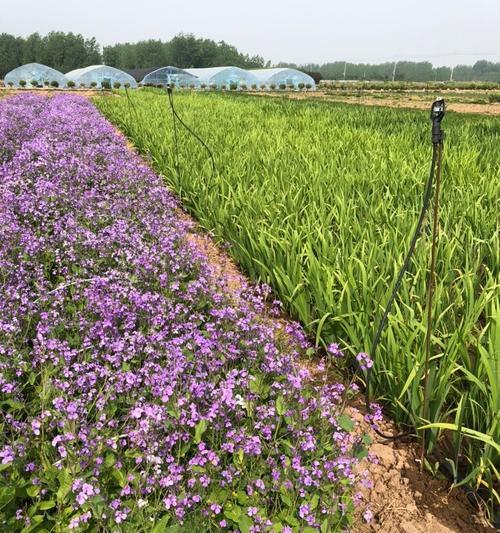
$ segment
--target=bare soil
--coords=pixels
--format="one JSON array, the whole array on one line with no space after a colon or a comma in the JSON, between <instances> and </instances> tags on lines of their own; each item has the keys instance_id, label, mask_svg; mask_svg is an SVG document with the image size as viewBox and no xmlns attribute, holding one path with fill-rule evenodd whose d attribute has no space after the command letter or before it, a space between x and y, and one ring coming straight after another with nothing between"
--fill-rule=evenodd
<instances>
[{"instance_id":1,"label":"bare soil","mask_svg":"<svg viewBox=\"0 0 500 533\"><path fill-rule=\"evenodd\" d=\"M481 511L472 507L463 489L459 488L451 490L448 481L434 478L428 473L420 469L419 449L416 444L384 442L372 431L373 442L369 451L378 458L378 462L369 462L367 466L373 485L370 489L359 487L364 499L373 514L373 518L370 523L365 523L362 516L358 516L358 522L352 531L356 533L429 533L487 533L496 531L488 523ZM398 431L390 421L386 420L380 425L384 433L394 434ZM351 413L361 423L363 412Z\"/></svg>"},{"instance_id":2,"label":"bare soil","mask_svg":"<svg viewBox=\"0 0 500 533\"><path fill-rule=\"evenodd\" d=\"M256 95L298 99L319 100L324 101L339 102L360 105L415 109L429 110L433 97L432 93L417 96L413 94L402 95L391 94L388 90L377 98L374 91L365 91L361 94L348 94L316 91L304 93L297 92L285 93L251 93ZM495 116L500 116L500 103L480 103L449 101L447 105L448 110L459 113L480 114Z\"/></svg>"}]
</instances>

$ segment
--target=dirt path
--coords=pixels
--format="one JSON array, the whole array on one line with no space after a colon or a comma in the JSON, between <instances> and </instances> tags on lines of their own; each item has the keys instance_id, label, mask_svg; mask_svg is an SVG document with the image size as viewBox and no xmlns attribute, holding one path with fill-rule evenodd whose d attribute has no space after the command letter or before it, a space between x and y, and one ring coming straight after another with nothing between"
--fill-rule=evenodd
<instances>
[{"instance_id":1,"label":"dirt path","mask_svg":"<svg viewBox=\"0 0 500 533\"><path fill-rule=\"evenodd\" d=\"M428 102L413 100L402 101L390 98L377 99L369 96L361 96L363 97L346 98L336 97L332 100L345 103L372 106L380 106L391 107L429 110L431 97ZM500 116L500 103L481 104L471 103L465 103L451 102L447 104L448 111L453 111L459 113L480 114L496 116ZM327 96L325 99L330 100Z\"/></svg>"}]
</instances>

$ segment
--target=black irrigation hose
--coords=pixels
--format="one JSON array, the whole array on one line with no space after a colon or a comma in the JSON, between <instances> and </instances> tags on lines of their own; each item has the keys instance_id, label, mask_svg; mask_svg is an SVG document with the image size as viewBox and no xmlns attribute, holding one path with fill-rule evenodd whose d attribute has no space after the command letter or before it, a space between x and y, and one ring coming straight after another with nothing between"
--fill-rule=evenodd
<instances>
[{"instance_id":1,"label":"black irrigation hose","mask_svg":"<svg viewBox=\"0 0 500 533\"><path fill-rule=\"evenodd\" d=\"M125 84L124 88L125 87L126 96L128 101L129 109L129 114L130 112L130 106L133 109L137 120L139 120L139 119L136 107L135 106L129 95L128 90L128 88Z\"/></svg>"},{"instance_id":2,"label":"black irrigation hose","mask_svg":"<svg viewBox=\"0 0 500 533\"><path fill-rule=\"evenodd\" d=\"M217 172L217 170L214 156L211 150L201 137L191 128L184 122L175 109L172 92L172 88L168 84L167 89L167 93L170 106L172 113L174 128L174 137L176 157L177 172L179 173L178 155L177 132L175 122L176 118L182 126L205 148L209 155L211 161L212 169L212 180L214 179Z\"/></svg>"},{"instance_id":3,"label":"black irrigation hose","mask_svg":"<svg viewBox=\"0 0 500 533\"><path fill-rule=\"evenodd\" d=\"M433 150L431 166L429 175L425 189L422 206L415 230L406 256L398 275L375 334L370 352L371 359L374 360L377 348L380 342L381 336L385 326L394 301L398 293L405 275L409 268L412 256L413 256L417 241L421 234L423 224L431 201L435 169L438 156L438 144L433 143ZM370 381L373 367L366 369L365 408L368 414L371 412L370 401ZM400 433L392 435L382 433L378 429L374 429L375 433L386 440L395 440L414 435L412 431Z\"/></svg>"}]
</instances>

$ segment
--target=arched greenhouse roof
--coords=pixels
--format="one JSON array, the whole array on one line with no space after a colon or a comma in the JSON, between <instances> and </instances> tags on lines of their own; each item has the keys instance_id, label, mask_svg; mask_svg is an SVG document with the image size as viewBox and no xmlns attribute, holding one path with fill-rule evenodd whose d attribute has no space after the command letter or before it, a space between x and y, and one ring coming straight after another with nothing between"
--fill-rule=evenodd
<instances>
[{"instance_id":1,"label":"arched greenhouse roof","mask_svg":"<svg viewBox=\"0 0 500 533\"><path fill-rule=\"evenodd\" d=\"M290 68L272 68L268 69L259 69L250 71L258 80L260 84L264 84L268 86L274 84L277 86L284 84L288 86L293 84L296 88L301 82L305 85L310 84L312 88L316 87L314 79L310 76L298 70Z\"/></svg>"},{"instance_id":2,"label":"arched greenhouse roof","mask_svg":"<svg viewBox=\"0 0 500 533\"><path fill-rule=\"evenodd\" d=\"M31 86L31 81L36 80L38 85L42 86L48 83L57 82L59 86L64 87L67 85L68 79L60 72L52 68L42 64L34 63L29 63L16 68L6 74L4 80L5 85L11 83L16 87L20 87L19 81L24 80L27 86Z\"/></svg>"},{"instance_id":3,"label":"arched greenhouse roof","mask_svg":"<svg viewBox=\"0 0 500 533\"><path fill-rule=\"evenodd\" d=\"M142 81L143 85L151 84L156 85L164 85L173 83L177 86L184 86L188 87L193 85L196 87L200 87L200 81L197 76L177 67L171 66L166 66L155 70L146 75Z\"/></svg>"},{"instance_id":4,"label":"arched greenhouse roof","mask_svg":"<svg viewBox=\"0 0 500 533\"><path fill-rule=\"evenodd\" d=\"M246 85L249 87L259 84L257 78L249 71L244 70L238 67L228 66L223 67L201 68L185 69L187 72L198 77L200 82L209 85L215 85L220 88L223 85L227 87L235 83L237 86Z\"/></svg>"},{"instance_id":5,"label":"arched greenhouse roof","mask_svg":"<svg viewBox=\"0 0 500 533\"><path fill-rule=\"evenodd\" d=\"M95 82L99 88L103 82L108 82L112 87L115 82L118 82L122 85L129 83L131 88L137 88L137 83L132 76L121 70L105 65L94 65L83 68L74 70L67 73L66 76L69 80L74 82L78 86L82 84L88 87L93 82Z\"/></svg>"}]
</instances>

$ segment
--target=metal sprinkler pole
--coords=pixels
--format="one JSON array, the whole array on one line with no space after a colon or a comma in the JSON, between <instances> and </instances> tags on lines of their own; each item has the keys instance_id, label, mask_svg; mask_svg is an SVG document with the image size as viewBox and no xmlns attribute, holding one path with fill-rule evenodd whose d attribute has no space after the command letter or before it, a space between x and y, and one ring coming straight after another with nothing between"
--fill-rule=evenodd
<instances>
[{"instance_id":1,"label":"metal sprinkler pole","mask_svg":"<svg viewBox=\"0 0 500 533\"><path fill-rule=\"evenodd\" d=\"M425 347L424 386L422 412L422 418L426 423L429 409L429 371L432 348L432 314L433 302L436 274L435 269L438 243L439 223L439 201L441 177L441 168L444 134L441 128L441 122L444 117L445 111L445 100L439 99L432 104L431 112L432 128L432 137L433 149L436 155L435 186L434 196L432 238L430 262L430 267L427 290L427 311ZM424 431L422 435L421 462L420 466L422 469L426 448L426 432Z\"/></svg>"}]
</instances>

